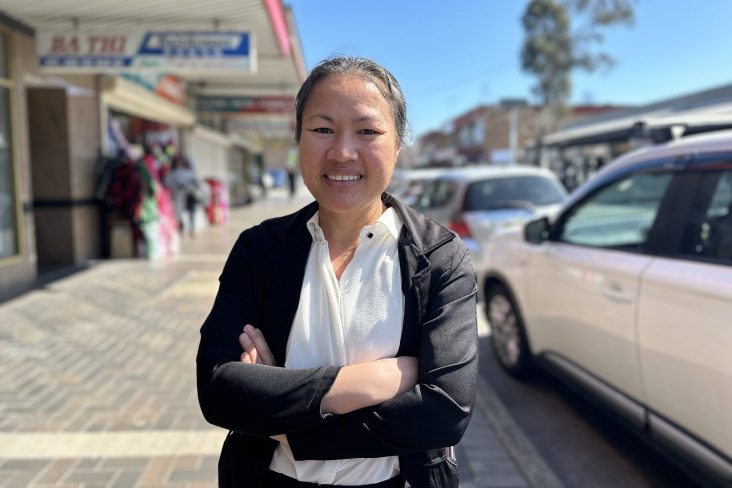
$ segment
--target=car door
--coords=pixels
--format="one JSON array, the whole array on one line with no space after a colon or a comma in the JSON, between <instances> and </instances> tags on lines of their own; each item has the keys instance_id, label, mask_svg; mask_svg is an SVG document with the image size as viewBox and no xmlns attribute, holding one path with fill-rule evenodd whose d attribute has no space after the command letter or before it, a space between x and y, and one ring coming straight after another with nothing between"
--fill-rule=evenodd
<instances>
[{"instance_id":1,"label":"car door","mask_svg":"<svg viewBox=\"0 0 732 488\"><path fill-rule=\"evenodd\" d=\"M669 217L676 219L681 231L664 256L653 261L643 274L639 307L639 345L648 406L654 413L650 416L651 430L661 436L668 433L667 425L657 415L690 432L732 458L732 156L725 160L708 162L684 175L694 190L686 213Z\"/></svg>"},{"instance_id":2,"label":"car door","mask_svg":"<svg viewBox=\"0 0 732 488\"><path fill-rule=\"evenodd\" d=\"M559 218L551 239L544 243L539 251L530 255L531 276L526 285L529 304L526 308L527 324L534 349L557 354L636 399L642 400L643 396L636 338L636 306L641 273L654 259L644 252L647 238L672 176L671 172L629 174L609 182L569 209Z\"/></svg>"}]
</instances>

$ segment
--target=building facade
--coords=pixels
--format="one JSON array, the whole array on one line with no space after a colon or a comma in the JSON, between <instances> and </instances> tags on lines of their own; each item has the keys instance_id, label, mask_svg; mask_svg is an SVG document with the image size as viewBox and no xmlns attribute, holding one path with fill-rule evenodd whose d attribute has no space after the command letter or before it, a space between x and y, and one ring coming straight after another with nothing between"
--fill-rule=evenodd
<instances>
[{"instance_id":1,"label":"building facade","mask_svg":"<svg viewBox=\"0 0 732 488\"><path fill-rule=\"evenodd\" d=\"M506 99L495 105L483 105L470 110L450 120L442 129L424 134L418 141L419 151L418 161L420 166L446 166L520 164L527 163L528 156L526 149L542 132L558 128L558 124L549 119L540 107L530 105L523 99ZM577 120L583 117L616 109L612 106L581 106L570 107L570 120Z\"/></svg>"},{"instance_id":2,"label":"building facade","mask_svg":"<svg viewBox=\"0 0 732 488\"><path fill-rule=\"evenodd\" d=\"M162 0L153 4L140 0L133 0L114 6L100 6L93 15L82 0L59 0L45 6L22 0L7 0L0 9L0 299L12 296L33 285L39 274L82 266L88 261L109 255L117 231L104 209L102 189L107 160L138 145L172 148L192 160L200 180L213 180L249 195L251 163L266 154L274 167L280 162L284 140L293 141L293 134L270 133L267 126L242 129L228 123L214 128L197 109L199 97L241 96L261 108L273 97L293 98L306 74L292 12L278 0L225 1L217 3L218 12L191 0ZM180 56L178 64L167 69L117 69L114 56L138 36L166 32L180 33L179 39L214 38L220 31L251 40L246 51L248 65L228 70L231 60L218 51L195 50L163 52L159 58ZM268 115L289 128L295 106L291 110ZM172 21L167 14L175 7L181 13ZM252 114L241 112L228 119L245 119ZM143 20L135 20L141 11L149 15ZM156 53L149 54L143 62L150 63Z\"/></svg>"}]
</instances>

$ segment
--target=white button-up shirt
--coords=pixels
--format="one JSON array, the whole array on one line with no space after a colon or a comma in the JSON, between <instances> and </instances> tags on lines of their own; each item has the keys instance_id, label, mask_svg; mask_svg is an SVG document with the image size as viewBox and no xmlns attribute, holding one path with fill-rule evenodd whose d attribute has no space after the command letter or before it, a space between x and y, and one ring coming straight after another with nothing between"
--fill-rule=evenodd
<instances>
[{"instance_id":1,"label":"white button-up shirt","mask_svg":"<svg viewBox=\"0 0 732 488\"><path fill-rule=\"evenodd\" d=\"M399 348L404 314L404 296L401 289L401 277L397 245L399 233L403 224L393 208L388 208L375 223L362 229L354 256L338 281L331 263L328 244L320 227L317 213L306 223L313 240L307 263L299 304L288 341L285 366L289 368L307 368L328 365L342 366L395 356ZM287 443L280 443L269 466L272 470L304 482L337 485L358 485L376 483L392 478L400 472L398 456L362 459L296 461Z\"/></svg>"}]
</instances>

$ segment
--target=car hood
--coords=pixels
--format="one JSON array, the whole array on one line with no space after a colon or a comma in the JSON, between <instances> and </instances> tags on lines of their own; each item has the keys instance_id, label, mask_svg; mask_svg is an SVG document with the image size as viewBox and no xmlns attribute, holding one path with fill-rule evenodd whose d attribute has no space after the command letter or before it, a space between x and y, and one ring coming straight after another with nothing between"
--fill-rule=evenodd
<instances>
[{"instance_id":1,"label":"car hood","mask_svg":"<svg viewBox=\"0 0 732 488\"><path fill-rule=\"evenodd\" d=\"M526 221L543 216L551 217L561 208L561 204L555 204L538 207L533 211L521 208L515 208L491 210L472 211L464 212L463 217L470 230L473 237L482 243L486 242L498 234L513 230L520 229Z\"/></svg>"}]
</instances>

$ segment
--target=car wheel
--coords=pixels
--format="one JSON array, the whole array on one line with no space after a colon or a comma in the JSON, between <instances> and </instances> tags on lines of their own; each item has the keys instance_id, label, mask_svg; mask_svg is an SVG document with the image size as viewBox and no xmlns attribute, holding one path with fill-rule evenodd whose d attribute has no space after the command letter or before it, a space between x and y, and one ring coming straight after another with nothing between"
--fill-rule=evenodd
<instances>
[{"instance_id":1,"label":"car wheel","mask_svg":"<svg viewBox=\"0 0 732 488\"><path fill-rule=\"evenodd\" d=\"M517 308L504 286L496 285L489 290L486 300L486 312L491 331L491 343L496 356L501 366L511 375L518 378L525 378L531 370L532 361L524 326Z\"/></svg>"}]
</instances>

